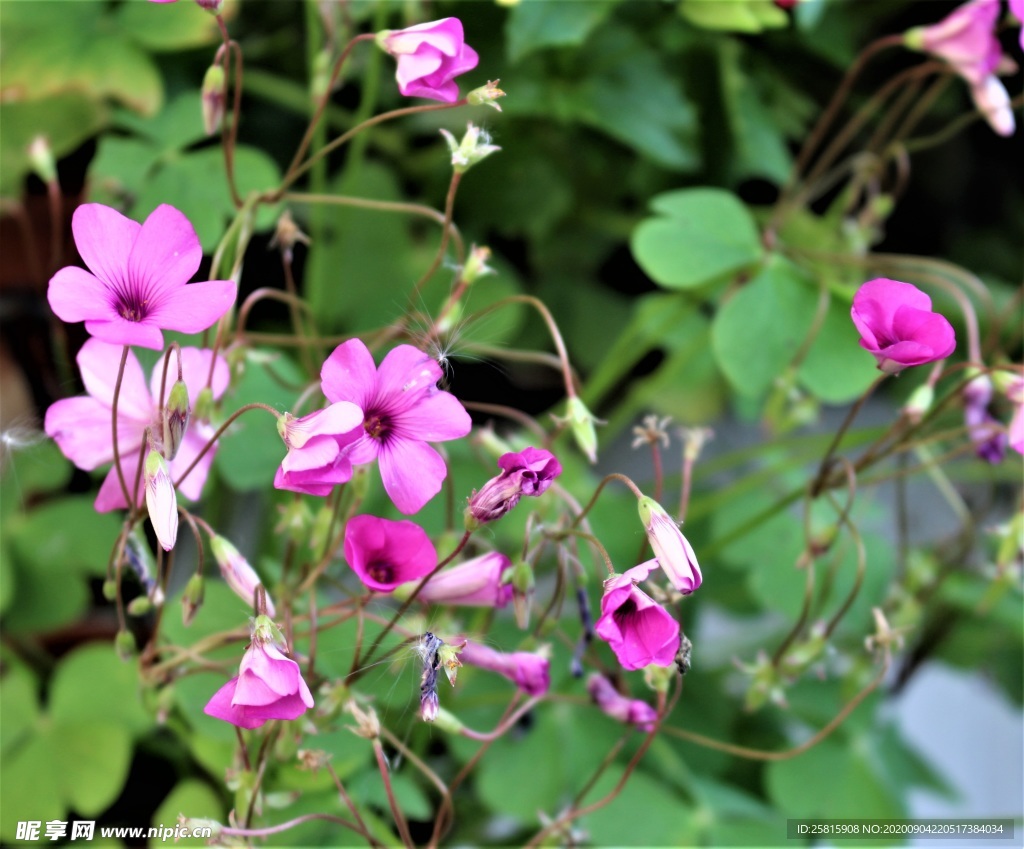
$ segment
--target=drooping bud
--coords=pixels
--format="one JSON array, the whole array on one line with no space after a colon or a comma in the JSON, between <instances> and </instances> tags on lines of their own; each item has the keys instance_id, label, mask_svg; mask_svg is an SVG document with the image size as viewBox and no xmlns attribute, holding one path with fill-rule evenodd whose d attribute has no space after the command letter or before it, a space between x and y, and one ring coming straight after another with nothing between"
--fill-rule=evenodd
<instances>
[{"instance_id":1,"label":"drooping bud","mask_svg":"<svg viewBox=\"0 0 1024 849\"><path fill-rule=\"evenodd\" d=\"M113 601L117 598L118 588L118 581L112 578L104 581L102 588L103 597L108 601Z\"/></svg>"},{"instance_id":2,"label":"drooping bud","mask_svg":"<svg viewBox=\"0 0 1024 849\"><path fill-rule=\"evenodd\" d=\"M57 182L58 178L56 164L49 141L46 136L36 135L27 147L28 159L35 173L44 183L53 184Z\"/></svg>"},{"instance_id":3,"label":"drooping bud","mask_svg":"<svg viewBox=\"0 0 1024 849\"><path fill-rule=\"evenodd\" d=\"M488 81L486 85L480 87L469 92L466 96L467 103L471 105L485 105L493 108L500 112L502 111L500 106L496 101L500 98L506 96L506 93L497 87L500 80Z\"/></svg>"},{"instance_id":4,"label":"drooping bud","mask_svg":"<svg viewBox=\"0 0 1024 849\"><path fill-rule=\"evenodd\" d=\"M444 129L439 130L445 138L451 153L451 163L456 174L463 174L473 166L501 148L490 143L490 135L485 131L469 122L466 133L458 143L452 134Z\"/></svg>"},{"instance_id":5,"label":"drooping bud","mask_svg":"<svg viewBox=\"0 0 1024 849\"><path fill-rule=\"evenodd\" d=\"M153 605L150 599L144 595L140 595L133 599L127 604L126 609L127 613L132 616L139 617L145 615L153 609Z\"/></svg>"},{"instance_id":6,"label":"drooping bud","mask_svg":"<svg viewBox=\"0 0 1024 849\"><path fill-rule=\"evenodd\" d=\"M638 511L658 563L676 590L685 595L692 593L699 587L702 581L702 575L694 551L676 523L658 502L646 496L638 500Z\"/></svg>"},{"instance_id":7,"label":"drooping bud","mask_svg":"<svg viewBox=\"0 0 1024 849\"><path fill-rule=\"evenodd\" d=\"M188 426L191 415L191 409L187 387L183 380L177 380L171 387L163 412L162 422L163 454L167 460L173 460L177 454Z\"/></svg>"},{"instance_id":8,"label":"drooping bud","mask_svg":"<svg viewBox=\"0 0 1024 849\"><path fill-rule=\"evenodd\" d=\"M535 590L535 583L534 574L531 564L523 560L515 564L512 571L511 580L513 609L517 625L524 630L529 627L530 618Z\"/></svg>"},{"instance_id":9,"label":"drooping bud","mask_svg":"<svg viewBox=\"0 0 1024 849\"><path fill-rule=\"evenodd\" d=\"M912 424L918 424L930 409L934 401L934 387L929 383L925 383L915 389L911 394L901 411L902 415Z\"/></svg>"},{"instance_id":10,"label":"drooping bud","mask_svg":"<svg viewBox=\"0 0 1024 849\"><path fill-rule=\"evenodd\" d=\"M218 564L222 576L230 588L248 605L253 605L256 589L262 582L253 568L232 543L222 536L214 535L211 539L211 549ZM273 619L276 615L276 611L269 594L265 594L266 614Z\"/></svg>"},{"instance_id":11,"label":"drooping bud","mask_svg":"<svg viewBox=\"0 0 1024 849\"><path fill-rule=\"evenodd\" d=\"M209 387L205 387L197 394L196 403L192 413L193 417L198 421L209 422L212 418L215 404L212 389Z\"/></svg>"},{"instance_id":12,"label":"drooping bud","mask_svg":"<svg viewBox=\"0 0 1024 849\"><path fill-rule=\"evenodd\" d=\"M134 636L130 631L121 629L117 632L114 642L116 652L119 658L124 661L130 661L135 657L136 651L136 642Z\"/></svg>"},{"instance_id":13,"label":"drooping bud","mask_svg":"<svg viewBox=\"0 0 1024 849\"><path fill-rule=\"evenodd\" d=\"M591 463L596 463L597 457L597 438L595 426L599 421L578 397L573 396L568 399L565 419L578 446Z\"/></svg>"},{"instance_id":14,"label":"drooping bud","mask_svg":"<svg viewBox=\"0 0 1024 849\"><path fill-rule=\"evenodd\" d=\"M203 602L205 589L205 583L202 575L197 573L192 576L187 583L182 596L182 611L183 623L186 627L190 625Z\"/></svg>"},{"instance_id":15,"label":"drooping bud","mask_svg":"<svg viewBox=\"0 0 1024 849\"><path fill-rule=\"evenodd\" d=\"M201 106L204 131L209 136L213 136L220 130L224 117L227 97L226 78L223 67L219 64L213 64L207 70L204 76L201 91Z\"/></svg>"},{"instance_id":16,"label":"drooping bud","mask_svg":"<svg viewBox=\"0 0 1024 849\"><path fill-rule=\"evenodd\" d=\"M310 238L298 226L292 217L290 210L286 208L277 221L274 234L269 244L271 248L279 248L286 259L292 262L294 245L300 242L307 246L310 246Z\"/></svg>"},{"instance_id":17,"label":"drooping bud","mask_svg":"<svg viewBox=\"0 0 1024 849\"><path fill-rule=\"evenodd\" d=\"M178 527L178 517L176 495L166 462L160 453L151 449L145 461L145 486L147 509L154 531L161 546L166 551L170 551L175 545Z\"/></svg>"},{"instance_id":18,"label":"drooping bud","mask_svg":"<svg viewBox=\"0 0 1024 849\"><path fill-rule=\"evenodd\" d=\"M678 669L675 665L669 666L650 665L644 668L644 680L646 685L652 690L659 693L667 694Z\"/></svg>"},{"instance_id":19,"label":"drooping bud","mask_svg":"<svg viewBox=\"0 0 1024 849\"><path fill-rule=\"evenodd\" d=\"M587 690L599 709L607 715L624 723L630 724L645 732L652 731L658 718L657 712L652 706L641 700L632 699L619 693L608 679L598 673L594 673L587 679ZM663 667L651 667L659 670Z\"/></svg>"}]
</instances>

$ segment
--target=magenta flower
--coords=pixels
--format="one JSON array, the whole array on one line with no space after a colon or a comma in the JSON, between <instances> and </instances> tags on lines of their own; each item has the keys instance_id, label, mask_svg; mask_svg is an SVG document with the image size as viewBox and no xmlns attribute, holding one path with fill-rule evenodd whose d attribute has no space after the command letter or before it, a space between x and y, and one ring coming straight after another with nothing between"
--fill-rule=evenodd
<instances>
[{"instance_id":1,"label":"magenta flower","mask_svg":"<svg viewBox=\"0 0 1024 849\"><path fill-rule=\"evenodd\" d=\"M972 0L958 8L940 22L931 26L915 28L906 34L907 43L910 47L926 51L947 62L972 86L980 84L983 79L995 71L1002 57L1001 47L995 36L995 26L1000 13L999 0Z\"/></svg>"},{"instance_id":2,"label":"magenta flower","mask_svg":"<svg viewBox=\"0 0 1024 849\"><path fill-rule=\"evenodd\" d=\"M44 423L45 432L56 441L65 456L81 469L92 470L113 460L111 417L113 394L122 348L93 338L86 341L78 355L77 360L88 395L56 401L47 411ZM154 434L159 434L163 417L157 401L162 378L162 360L153 370L150 389L146 385L141 367L134 353L128 352L118 407L118 444L125 480L130 488L135 479L145 429L152 426ZM167 463L174 481L190 466L215 432L208 423L193 419L183 437L177 455ZM184 347L181 351L183 376L193 408L210 372L212 351ZM179 493L191 500L198 500L216 450L211 447L177 488ZM96 511L103 512L126 507L116 470L112 468L101 485L95 504ZM213 371L212 392L215 399L223 394L228 385L229 371L226 361L218 355ZM141 477L136 502L141 503L143 489ZM177 369L173 353L170 373Z\"/></svg>"},{"instance_id":3,"label":"magenta flower","mask_svg":"<svg viewBox=\"0 0 1024 849\"><path fill-rule=\"evenodd\" d=\"M875 356L880 370L888 374L896 374L906 367L924 364L945 358L953 352L956 342L953 328L943 316L932 311L930 297L911 284L882 278L865 282L854 295L851 317L861 336L860 346Z\"/></svg>"},{"instance_id":4,"label":"magenta flower","mask_svg":"<svg viewBox=\"0 0 1024 849\"><path fill-rule=\"evenodd\" d=\"M352 464L344 448L356 441L362 433L363 411L351 402L338 402L301 418L296 418L286 412L278 421L278 430L289 451L275 474L275 488L321 496L327 496L336 484L349 480L352 474Z\"/></svg>"},{"instance_id":5,"label":"magenta flower","mask_svg":"<svg viewBox=\"0 0 1024 849\"><path fill-rule=\"evenodd\" d=\"M512 600L513 588L511 583L503 580L505 573L513 567L508 557L498 552L490 552L441 571L429 580L416 597L420 600L437 603L467 606L505 607Z\"/></svg>"},{"instance_id":6,"label":"magenta flower","mask_svg":"<svg viewBox=\"0 0 1024 849\"><path fill-rule=\"evenodd\" d=\"M368 588L381 592L390 592L403 583L423 578L437 566L437 557L435 548L421 527L408 520L393 521L368 515L359 515L351 518L346 525L344 536L344 550L346 561Z\"/></svg>"},{"instance_id":7,"label":"magenta flower","mask_svg":"<svg viewBox=\"0 0 1024 849\"><path fill-rule=\"evenodd\" d=\"M476 67L478 63L478 53L464 43L463 25L459 19L452 17L421 24L400 30L385 30L377 33L377 43L384 50L397 59L396 77L401 94L410 97L420 97L452 103L458 100L459 94L454 78Z\"/></svg>"},{"instance_id":8,"label":"magenta flower","mask_svg":"<svg viewBox=\"0 0 1024 849\"><path fill-rule=\"evenodd\" d=\"M1024 23L1024 0L1009 0L1009 7L1011 12L1019 23ZM1019 33L1019 42L1022 50L1024 50L1024 27L1022 27Z\"/></svg>"},{"instance_id":9,"label":"magenta flower","mask_svg":"<svg viewBox=\"0 0 1024 849\"><path fill-rule=\"evenodd\" d=\"M162 329L191 333L203 331L219 319L234 302L237 292L233 281L212 281L185 285L199 267L203 253L193 227L182 213L169 205L159 205L142 225L101 204L83 204L74 211L72 225L76 246L90 272L75 266L62 267L49 281L48 300L55 314L65 322L86 321L86 331L100 340L120 345L137 345L158 350L164 347Z\"/></svg>"},{"instance_id":10,"label":"magenta flower","mask_svg":"<svg viewBox=\"0 0 1024 849\"><path fill-rule=\"evenodd\" d=\"M1010 137L1015 131L1015 119L1009 95L1004 85L994 74L990 74L979 83L971 86L971 95L978 110L984 117L994 131L1001 136Z\"/></svg>"},{"instance_id":11,"label":"magenta flower","mask_svg":"<svg viewBox=\"0 0 1024 849\"><path fill-rule=\"evenodd\" d=\"M1004 457L1007 444L1007 435L1000 424L992 415L989 410L993 395L992 380L985 374L981 374L968 382L963 390L965 425L978 457L993 465L1000 463Z\"/></svg>"},{"instance_id":12,"label":"magenta flower","mask_svg":"<svg viewBox=\"0 0 1024 849\"><path fill-rule=\"evenodd\" d=\"M550 662L544 654L535 652L524 652L502 653L479 644L467 641L458 658L464 663L498 673L510 680L521 690L530 695L537 696L545 694L550 686Z\"/></svg>"},{"instance_id":13,"label":"magenta flower","mask_svg":"<svg viewBox=\"0 0 1024 849\"><path fill-rule=\"evenodd\" d=\"M629 698L620 694L609 680L599 673L593 673L587 679L587 690L598 707L607 715L624 723L631 724L645 732L652 731L658 718L658 712L646 702Z\"/></svg>"},{"instance_id":14,"label":"magenta flower","mask_svg":"<svg viewBox=\"0 0 1024 849\"><path fill-rule=\"evenodd\" d=\"M348 450L348 460L355 465L377 460L385 489L397 508L405 514L415 513L439 491L447 472L443 459L427 442L450 440L465 436L471 429L471 419L455 396L435 387L442 374L439 364L414 346L400 345L387 354L377 370L368 348L358 339L352 339L337 347L324 364L321 373L322 390L330 402L350 401L363 410L363 432Z\"/></svg>"},{"instance_id":15,"label":"magenta flower","mask_svg":"<svg viewBox=\"0 0 1024 849\"><path fill-rule=\"evenodd\" d=\"M559 461L549 451L528 447L521 452L504 454L497 462L503 473L487 481L481 489L470 497L467 512L467 518L471 517L476 523L485 523L499 518L515 507L521 496L540 496L562 471Z\"/></svg>"},{"instance_id":16,"label":"magenta flower","mask_svg":"<svg viewBox=\"0 0 1024 849\"><path fill-rule=\"evenodd\" d=\"M287 657L275 643L274 636L276 629L267 616L259 616L256 620L253 637L243 656L238 674L217 691L204 708L204 713L231 723L240 728L255 729L273 719L291 720L297 718L314 705L313 699L296 662Z\"/></svg>"},{"instance_id":17,"label":"magenta flower","mask_svg":"<svg viewBox=\"0 0 1024 849\"><path fill-rule=\"evenodd\" d=\"M654 553L656 561L677 591L685 595L693 593L702 584L702 575L693 548L680 530L677 524L657 502L647 497L642 497L638 502L638 511Z\"/></svg>"},{"instance_id":18,"label":"magenta flower","mask_svg":"<svg viewBox=\"0 0 1024 849\"><path fill-rule=\"evenodd\" d=\"M601 604L602 614L595 625L595 632L610 645L623 667L628 670L639 669L652 664L667 666L673 665L680 643L680 628L678 622L664 609L638 587L637 583L645 579L655 566L653 560L606 580Z\"/></svg>"}]
</instances>

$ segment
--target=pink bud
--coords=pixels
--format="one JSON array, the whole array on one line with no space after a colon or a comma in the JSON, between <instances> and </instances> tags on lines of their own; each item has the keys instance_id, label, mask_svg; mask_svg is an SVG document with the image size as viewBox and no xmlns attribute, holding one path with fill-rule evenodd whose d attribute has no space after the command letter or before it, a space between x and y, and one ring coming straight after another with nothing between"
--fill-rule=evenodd
<instances>
[{"instance_id":1,"label":"pink bud","mask_svg":"<svg viewBox=\"0 0 1024 849\"><path fill-rule=\"evenodd\" d=\"M161 546L165 551L170 551L175 545L178 527L178 517L176 495L166 462L159 452L151 449L145 461L145 488L147 508L154 531Z\"/></svg>"}]
</instances>

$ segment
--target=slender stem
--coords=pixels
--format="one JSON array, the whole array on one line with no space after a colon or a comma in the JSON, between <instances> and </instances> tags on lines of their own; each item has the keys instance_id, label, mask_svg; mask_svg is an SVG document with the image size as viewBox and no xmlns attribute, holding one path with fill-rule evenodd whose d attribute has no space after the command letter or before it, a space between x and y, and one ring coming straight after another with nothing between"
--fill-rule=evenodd
<instances>
[{"instance_id":1,"label":"slender stem","mask_svg":"<svg viewBox=\"0 0 1024 849\"><path fill-rule=\"evenodd\" d=\"M382 745L378 738L372 741L377 763L382 779L392 814L404 846L408 849L416 849L411 837L406 819L394 795L389 773L389 769Z\"/></svg>"},{"instance_id":2,"label":"slender stem","mask_svg":"<svg viewBox=\"0 0 1024 849\"><path fill-rule=\"evenodd\" d=\"M422 288L430 279L441 265L447 248L450 237L455 196L462 177L462 172L453 170L446 198L441 240L431 264L416 283L410 293L407 310L411 312L421 294Z\"/></svg>"},{"instance_id":3,"label":"slender stem","mask_svg":"<svg viewBox=\"0 0 1024 849\"><path fill-rule=\"evenodd\" d=\"M325 767L332 778L338 790L339 796L350 812L363 836L368 840L371 846L376 847L381 845L369 832L360 814L358 809L345 789L344 786L336 772L329 762L326 762ZM387 734L386 729L381 729Z\"/></svg>"},{"instance_id":4,"label":"slender stem","mask_svg":"<svg viewBox=\"0 0 1024 849\"><path fill-rule=\"evenodd\" d=\"M255 409L262 409L273 415L276 419L281 417L278 411L268 405L258 402L253 402L243 406L230 415L218 429L190 464L174 482L175 489L179 487L200 461L233 422L247 411Z\"/></svg>"},{"instance_id":5,"label":"slender stem","mask_svg":"<svg viewBox=\"0 0 1024 849\"><path fill-rule=\"evenodd\" d=\"M810 488L810 494L812 498L818 496L822 490L831 467L833 456L844 435L851 425L864 404L874 391L888 375L879 375L849 410L846 417L834 436L822 460L817 474Z\"/></svg>"},{"instance_id":6,"label":"slender stem","mask_svg":"<svg viewBox=\"0 0 1024 849\"><path fill-rule=\"evenodd\" d=\"M405 758L417 768L438 791L442 798L442 803L436 817L436 822L443 824L447 818L454 818L453 805L450 792L442 779L421 759L395 735L382 725L381 733ZM436 846L436 840L432 839L428 846Z\"/></svg>"},{"instance_id":7,"label":"slender stem","mask_svg":"<svg viewBox=\"0 0 1024 849\"><path fill-rule=\"evenodd\" d=\"M118 419L117 415L120 393L127 359L130 349L126 344L122 351L113 393L112 404L112 438L114 465L127 508L133 511L136 505L134 495L130 497L122 468L118 438Z\"/></svg>"},{"instance_id":8,"label":"slender stem","mask_svg":"<svg viewBox=\"0 0 1024 849\"><path fill-rule=\"evenodd\" d=\"M353 831L372 841L370 835L348 820L334 815L314 813L302 815L293 819L277 825L257 829L221 827L221 834L229 836L252 837L263 837L284 832L304 823L312 821L325 821L340 825Z\"/></svg>"}]
</instances>

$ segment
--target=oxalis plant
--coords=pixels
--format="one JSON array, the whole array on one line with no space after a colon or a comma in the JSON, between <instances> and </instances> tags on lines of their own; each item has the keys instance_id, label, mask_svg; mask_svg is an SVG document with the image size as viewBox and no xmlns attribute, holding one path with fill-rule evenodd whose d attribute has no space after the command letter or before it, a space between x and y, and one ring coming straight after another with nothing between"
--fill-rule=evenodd
<instances>
[{"instance_id":1,"label":"oxalis plant","mask_svg":"<svg viewBox=\"0 0 1024 849\"><path fill-rule=\"evenodd\" d=\"M566 91L561 118L590 127L666 169L687 169L688 104L637 34L645 26L711 46L726 67L738 44L728 32L764 33L804 13L796 3L522 4L505 13L510 54L592 45L593 66L523 61L499 82L495 33L475 49L465 39L499 10L457 3L450 17L396 21L397 4L288 3L293 27L307 26L309 82L296 92L259 67L276 43L272 30L232 34L260 4L68 4L68 21L42 17L37 4L5 4L3 36L15 131L26 138L7 166L45 186L53 240L43 274L58 380L40 427L4 430L3 838L75 838L86 825L154 826L216 845L786 845L787 817L903 817L908 789L945 784L901 738L884 705L926 656L969 645L968 665L1005 660L1004 687L1019 700L1024 405L1019 282L987 281L943 258L874 252L887 220L914 183L914 158L980 121L1009 138L1017 105L999 78L1014 71L999 37L1020 27L1021 3L972 0L943 18L860 46L828 104L782 161L774 203L751 206L723 187L693 186L657 192L629 227L631 258L662 291L575 320L570 292L545 299L514 278L512 241L489 247L464 238L459 194L523 180L563 192L567 177L502 166L504 139L519 123L560 111L538 91ZM28 46L73 40L80 29L110 52L113 74L62 89L60 68L35 75ZM202 80L162 66L186 94L160 112L145 88L160 71L144 50L204 49L220 41ZM476 359L544 386L519 405L475 398L458 377ZM423 196L404 198L366 155L371 144L427 162ZM78 129L101 136L81 201L68 204L55 161L79 144ZM302 117L274 128L272 156L239 141L275 97ZM907 503L923 491L940 501L945 529L937 539L911 537ZM725 403L760 436L750 448L717 449L713 429ZM960 492L962 468L991 485L989 514ZM59 630L92 621L97 639L57 650ZM538 238L539 265L588 251ZM565 173L594 168L583 150L562 151ZM65 210L80 262L60 261ZM31 234L28 208L14 199L4 209ZM129 107L114 122L96 106L110 97ZM648 377L636 369L652 351L663 357ZM148 809L124 815L140 786ZM427 141L403 148L410 126ZM656 110L637 107L654 86ZM654 184L636 171L632 191ZM465 78L496 78L468 91Z\"/></svg>"}]
</instances>

